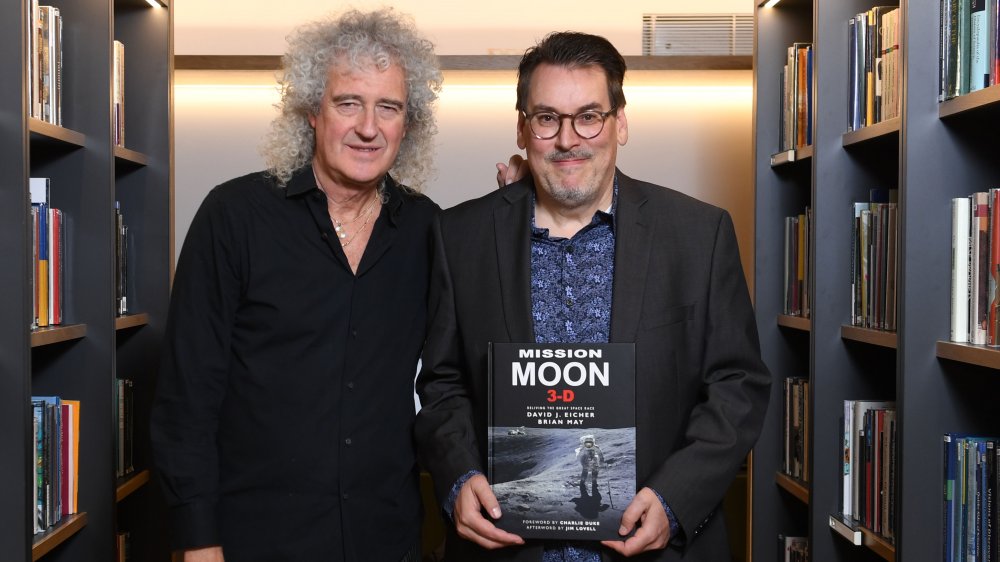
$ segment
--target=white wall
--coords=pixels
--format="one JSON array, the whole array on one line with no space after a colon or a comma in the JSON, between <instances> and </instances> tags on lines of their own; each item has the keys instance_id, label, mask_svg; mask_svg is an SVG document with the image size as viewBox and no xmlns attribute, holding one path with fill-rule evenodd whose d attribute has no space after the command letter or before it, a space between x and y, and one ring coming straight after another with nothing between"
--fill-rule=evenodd
<instances>
[{"instance_id":1,"label":"white wall","mask_svg":"<svg viewBox=\"0 0 1000 562\"><path fill-rule=\"evenodd\" d=\"M728 209L734 218L746 273L752 273L753 207L751 160L751 129L752 77L750 71L660 71L632 73L625 86L630 134L628 145L619 151L619 166L630 176L666 185ZM271 72L249 73L179 71L175 87L175 240L178 253L192 216L207 191L224 180L263 168L255 147L275 112L273 105L278 99ZM495 164L515 152L514 75L506 72L447 72L438 111L439 131L435 161L439 176L425 191L444 208L495 189Z\"/></svg>"},{"instance_id":2,"label":"white wall","mask_svg":"<svg viewBox=\"0 0 1000 562\"><path fill-rule=\"evenodd\" d=\"M327 0L296 0L292 2L276 2L272 0L192 0L174 2L175 32L175 52L182 55L231 54L281 54L285 47L284 37L294 26L348 6L369 9L391 4L398 11L412 15L421 31L435 43L438 54L519 54L549 31L571 30L595 33L608 37L624 55L641 55L641 22L643 13L752 13L755 0L629 0L612 4L597 0L550 0L544 3L533 0L508 0L504 2L470 2L466 0L357 0L350 2L331 2Z\"/></svg>"}]
</instances>

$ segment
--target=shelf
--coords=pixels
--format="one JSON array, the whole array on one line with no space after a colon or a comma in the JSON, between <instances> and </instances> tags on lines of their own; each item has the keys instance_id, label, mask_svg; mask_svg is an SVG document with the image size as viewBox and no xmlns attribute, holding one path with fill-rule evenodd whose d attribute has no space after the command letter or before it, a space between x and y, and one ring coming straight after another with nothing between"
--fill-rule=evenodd
<instances>
[{"instance_id":1,"label":"shelf","mask_svg":"<svg viewBox=\"0 0 1000 562\"><path fill-rule=\"evenodd\" d=\"M890 562L895 562L895 547L883 537L862 526L860 528L862 535L862 544L877 554L882 558Z\"/></svg>"},{"instance_id":2,"label":"shelf","mask_svg":"<svg viewBox=\"0 0 1000 562\"><path fill-rule=\"evenodd\" d=\"M813 156L813 148L810 144L799 148L772 154L770 158L770 163L771 167L775 167L809 159Z\"/></svg>"},{"instance_id":3,"label":"shelf","mask_svg":"<svg viewBox=\"0 0 1000 562\"><path fill-rule=\"evenodd\" d=\"M996 369L1000 369L1000 348L978 345L945 341L938 341L936 344L936 353L939 358Z\"/></svg>"},{"instance_id":4,"label":"shelf","mask_svg":"<svg viewBox=\"0 0 1000 562\"><path fill-rule=\"evenodd\" d=\"M995 108L1000 107L1000 85L995 85L965 95L941 102L939 106L939 117L944 118L966 112L983 108L990 107Z\"/></svg>"},{"instance_id":5,"label":"shelf","mask_svg":"<svg viewBox=\"0 0 1000 562\"><path fill-rule=\"evenodd\" d=\"M83 147L87 138L84 134L34 118L29 118L28 123L30 132L33 140L38 140L54 142L73 147Z\"/></svg>"},{"instance_id":6,"label":"shelf","mask_svg":"<svg viewBox=\"0 0 1000 562\"><path fill-rule=\"evenodd\" d=\"M140 313L136 314L115 317L115 330L122 330L146 325L149 321L149 316L145 313Z\"/></svg>"},{"instance_id":7,"label":"shelf","mask_svg":"<svg viewBox=\"0 0 1000 562\"><path fill-rule=\"evenodd\" d=\"M125 162L137 166L144 166L148 165L148 156L142 153L120 146L115 146L113 150L116 162Z\"/></svg>"},{"instance_id":8,"label":"shelf","mask_svg":"<svg viewBox=\"0 0 1000 562\"><path fill-rule=\"evenodd\" d=\"M840 514L829 515L829 526L838 535L851 544L857 546L864 546L876 553L880 557L890 562L895 562L895 546L886 539L855 521Z\"/></svg>"},{"instance_id":9,"label":"shelf","mask_svg":"<svg viewBox=\"0 0 1000 562\"><path fill-rule=\"evenodd\" d=\"M811 330L811 319L807 317L796 316L781 314L777 315L777 325L807 332Z\"/></svg>"},{"instance_id":10,"label":"shelf","mask_svg":"<svg viewBox=\"0 0 1000 562\"><path fill-rule=\"evenodd\" d=\"M625 56L627 66L630 71L641 70L750 70L752 66L752 56ZM281 55L174 55L174 66L176 70L183 70L268 71L279 70L281 66ZM522 55L439 55L441 70L516 70L521 59Z\"/></svg>"},{"instance_id":11,"label":"shelf","mask_svg":"<svg viewBox=\"0 0 1000 562\"><path fill-rule=\"evenodd\" d=\"M66 516L57 524L50 529L34 537L32 545L32 562L37 560L67 540L83 528L87 523L87 515L85 512Z\"/></svg>"},{"instance_id":12,"label":"shelf","mask_svg":"<svg viewBox=\"0 0 1000 562\"><path fill-rule=\"evenodd\" d=\"M776 472L775 479L777 485L807 505L809 504L810 494L808 484L801 481L781 472Z\"/></svg>"},{"instance_id":13,"label":"shelf","mask_svg":"<svg viewBox=\"0 0 1000 562\"><path fill-rule=\"evenodd\" d=\"M38 347L56 343L80 339L86 336L87 328L86 324L71 324L57 326L38 328L31 331L31 348Z\"/></svg>"},{"instance_id":14,"label":"shelf","mask_svg":"<svg viewBox=\"0 0 1000 562\"><path fill-rule=\"evenodd\" d=\"M119 480L116 491L116 501L120 502L128 496L149 482L150 478L150 471L147 469L127 476Z\"/></svg>"},{"instance_id":15,"label":"shelf","mask_svg":"<svg viewBox=\"0 0 1000 562\"><path fill-rule=\"evenodd\" d=\"M897 333L854 326L846 325L841 325L841 335L842 339L850 340L893 349L897 348Z\"/></svg>"},{"instance_id":16,"label":"shelf","mask_svg":"<svg viewBox=\"0 0 1000 562\"><path fill-rule=\"evenodd\" d=\"M901 120L898 116L875 124L870 126L864 127L844 134L842 141L844 147L855 145L876 139L882 139L899 134Z\"/></svg>"},{"instance_id":17,"label":"shelf","mask_svg":"<svg viewBox=\"0 0 1000 562\"><path fill-rule=\"evenodd\" d=\"M861 546L862 542L862 533L860 527L854 521L839 514L829 516L829 525L832 530L852 545Z\"/></svg>"}]
</instances>

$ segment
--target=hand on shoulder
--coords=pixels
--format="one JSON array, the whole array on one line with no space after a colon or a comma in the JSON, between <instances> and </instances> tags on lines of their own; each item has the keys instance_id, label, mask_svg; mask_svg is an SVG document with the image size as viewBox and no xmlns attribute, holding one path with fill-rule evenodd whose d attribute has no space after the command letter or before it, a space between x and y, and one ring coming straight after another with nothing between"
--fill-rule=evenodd
<instances>
[{"instance_id":1,"label":"hand on shoulder","mask_svg":"<svg viewBox=\"0 0 1000 562\"><path fill-rule=\"evenodd\" d=\"M496 166L498 171L496 179L499 187L501 188L517 181L528 175L530 169L526 160L518 154L514 154L510 158L507 164L497 163Z\"/></svg>"}]
</instances>

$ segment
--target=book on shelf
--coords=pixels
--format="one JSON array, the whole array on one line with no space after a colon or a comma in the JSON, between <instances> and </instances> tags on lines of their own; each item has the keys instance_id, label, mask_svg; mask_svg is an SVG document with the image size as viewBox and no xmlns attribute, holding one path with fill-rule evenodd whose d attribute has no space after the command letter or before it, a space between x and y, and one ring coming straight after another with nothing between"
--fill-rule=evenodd
<instances>
[{"instance_id":1,"label":"book on shelf","mask_svg":"<svg viewBox=\"0 0 1000 562\"><path fill-rule=\"evenodd\" d=\"M894 541L896 495L897 455L897 432L895 403L890 401L854 400L844 400L843 427L844 434L841 509L843 516L856 521L890 542Z\"/></svg>"},{"instance_id":2,"label":"book on shelf","mask_svg":"<svg viewBox=\"0 0 1000 562\"><path fill-rule=\"evenodd\" d=\"M116 315L121 316L128 314L129 310L130 282L128 274L129 270L129 231L119 202L116 200L114 209L115 223L115 275Z\"/></svg>"},{"instance_id":3,"label":"book on shelf","mask_svg":"<svg viewBox=\"0 0 1000 562\"><path fill-rule=\"evenodd\" d=\"M33 0L29 3L28 12L27 32L28 40L28 76L29 116L57 125L62 125L62 82L63 65L62 42L62 18L58 7L39 5L37 0Z\"/></svg>"},{"instance_id":4,"label":"book on shelf","mask_svg":"<svg viewBox=\"0 0 1000 562\"><path fill-rule=\"evenodd\" d=\"M489 358L490 390L488 476L504 516L494 523L504 530L529 538L588 540L617 540L621 516L635 494L635 344L534 344L492 343Z\"/></svg>"},{"instance_id":5,"label":"book on shelf","mask_svg":"<svg viewBox=\"0 0 1000 562\"><path fill-rule=\"evenodd\" d=\"M962 343L969 342L970 262L970 236L971 216L970 199L966 197L952 198L952 281L951 292L952 298L950 335L951 341Z\"/></svg>"},{"instance_id":6,"label":"book on shelf","mask_svg":"<svg viewBox=\"0 0 1000 562\"><path fill-rule=\"evenodd\" d=\"M125 66L124 61L124 44L116 39L113 43L113 92L112 92L113 104L114 143L118 146L125 147L125 116L124 75Z\"/></svg>"},{"instance_id":7,"label":"book on shelf","mask_svg":"<svg viewBox=\"0 0 1000 562\"><path fill-rule=\"evenodd\" d=\"M116 383L116 389L114 397L114 409L117 415L117 430L115 442L115 455L116 477L121 478L134 473L134 382L129 379L117 378Z\"/></svg>"},{"instance_id":8,"label":"book on shelf","mask_svg":"<svg viewBox=\"0 0 1000 562\"><path fill-rule=\"evenodd\" d=\"M813 120L813 49L810 43L797 42L788 47L786 62L779 74L780 87L779 134L778 144L780 152L797 149L811 144Z\"/></svg>"},{"instance_id":9,"label":"book on shelf","mask_svg":"<svg viewBox=\"0 0 1000 562\"><path fill-rule=\"evenodd\" d=\"M785 218L784 304L783 313L789 315L805 317L810 317L811 299L809 293L810 280L809 275L809 255L810 241L812 237L812 211L808 207L799 215Z\"/></svg>"},{"instance_id":10,"label":"book on shelf","mask_svg":"<svg viewBox=\"0 0 1000 562\"><path fill-rule=\"evenodd\" d=\"M861 327L895 332L897 299L896 287L898 266L898 228L897 189L871 189L869 195L869 202L853 202L851 278L851 292L852 324Z\"/></svg>"},{"instance_id":11,"label":"book on shelf","mask_svg":"<svg viewBox=\"0 0 1000 562\"><path fill-rule=\"evenodd\" d=\"M1000 304L997 299L997 280L1000 275L1000 230L993 226L1000 223L1000 189L978 192L965 197L953 198L951 202L952 216L952 264L950 341L980 345L997 345L997 310Z\"/></svg>"},{"instance_id":12,"label":"book on shelf","mask_svg":"<svg viewBox=\"0 0 1000 562\"><path fill-rule=\"evenodd\" d=\"M810 422L809 415L809 380L801 377L786 377L784 381L784 405L783 414L784 458L782 470L784 474L804 482L809 482L809 459L808 455Z\"/></svg>"},{"instance_id":13,"label":"book on shelf","mask_svg":"<svg viewBox=\"0 0 1000 562\"><path fill-rule=\"evenodd\" d=\"M1000 515L997 494L999 482L997 466L1000 449L997 438L973 436L957 433L948 433L943 436L943 519L944 523L943 558L946 562L968 562L977 560L985 562L995 560L1000 552L1000 533L995 532Z\"/></svg>"},{"instance_id":14,"label":"book on shelf","mask_svg":"<svg viewBox=\"0 0 1000 562\"><path fill-rule=\"evenodd\" d=\"M787 536L783 534L778 534L778 562L809 562L809 558L808 537L794 536Z\"/></svg>"},{"instance_id":15,"label":"book on shelf","mask_svg":"<svg viewBox=\"0 0 1000 562\"><path fill-rule=\"evenodd\" d=\"M892 6L876 6L851 18L848 22L848 116L847 131L853 131L898 116L900 107L899 100L901 90L899 36L899 8Z\"/></svg>"},{"instance_id":16,"label":"book on shelf","mask_svg":"<svg viewBox=\"0 0 1000 562\"><path fill-rule=\"evenodd\" d=\"M32 288L33 298L32 328L62 324L64 305L64 272L66 237L65 213L51 205L50 178L29 178L29 189L31 202L30 217L32 228L32 277L30 283Z\"/></svg>"},{"instance_id":17,"label":"book on shelf","mask_svg":"<svg viewBox=\"0 0 1000 562\"><path fill-rule=\"evenodd\" d=\"M1000 72L1000 34L997 29L1000 22L1000 7L997 0L941 0L939 67L940 81L939 102L997 84L997 79Z\"/></svg>"},{"instance_id":18,"label":"book on shelf","mask_svg":"<svg viewBox=\"0 0 1000 562\"><path fill-rule=\"evenodd\" d=\"M969 342L978 345L987 344L987 331L990 296L989 290L990 268L990 192L980 192L970 195L970 227L969 231L970 243L969 251L970 259L969 283L970 289L969 320Z\"/></svg>"},{"instance_id":19,"label":"book on shelf","mask_svg":"<svg viewBox=\"0 0 1000 562\"><path fill-rule=\"evenodd\" d=\"M32 424L33 429L34 473L33 479L36 502L33 529L35 534L43 532L59 522L63 516L77 512L79 443L79 425L80 401L64 400L57 396L33 396L31 400L33 417Z\"/></svg>"},{"instance_id":20,"label":"book on shelf","mask_svg":"<svg viewBox=\"0 0 1000 562\"><path fill-rule=\"evenodd\" d=\"M63 516L76 513L78 504L78 477L79 443L80 400L60 400L62 418L61 443L61 448L63 464L61 494L62 512Z\"/></svg>"}]
</instances>

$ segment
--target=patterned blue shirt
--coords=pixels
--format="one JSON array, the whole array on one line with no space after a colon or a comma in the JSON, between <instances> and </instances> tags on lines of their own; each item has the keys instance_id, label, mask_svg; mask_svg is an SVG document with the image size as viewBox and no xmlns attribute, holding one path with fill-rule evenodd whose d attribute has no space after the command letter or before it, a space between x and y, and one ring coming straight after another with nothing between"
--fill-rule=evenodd
<instances>
[{"instance_id":1,"label":"patterned blue shirt","mask_svg":"<svg viewBox=\"0 0 1000 562\"><path fill-rule=\"evenodd\" d=\"M599 343L609 341L615 248L614 215L617 202L618 188L616 178L612 204L608 212L597 211L588 225L569 238L550 238L548 229L536 227L534 213L532 217L531 252L531 286L532 312L536 343ZM546 544L543 555L543 562L600 562L600 554L595 545L585 543L559 542Z\"/></svg>"}]
</instances>

